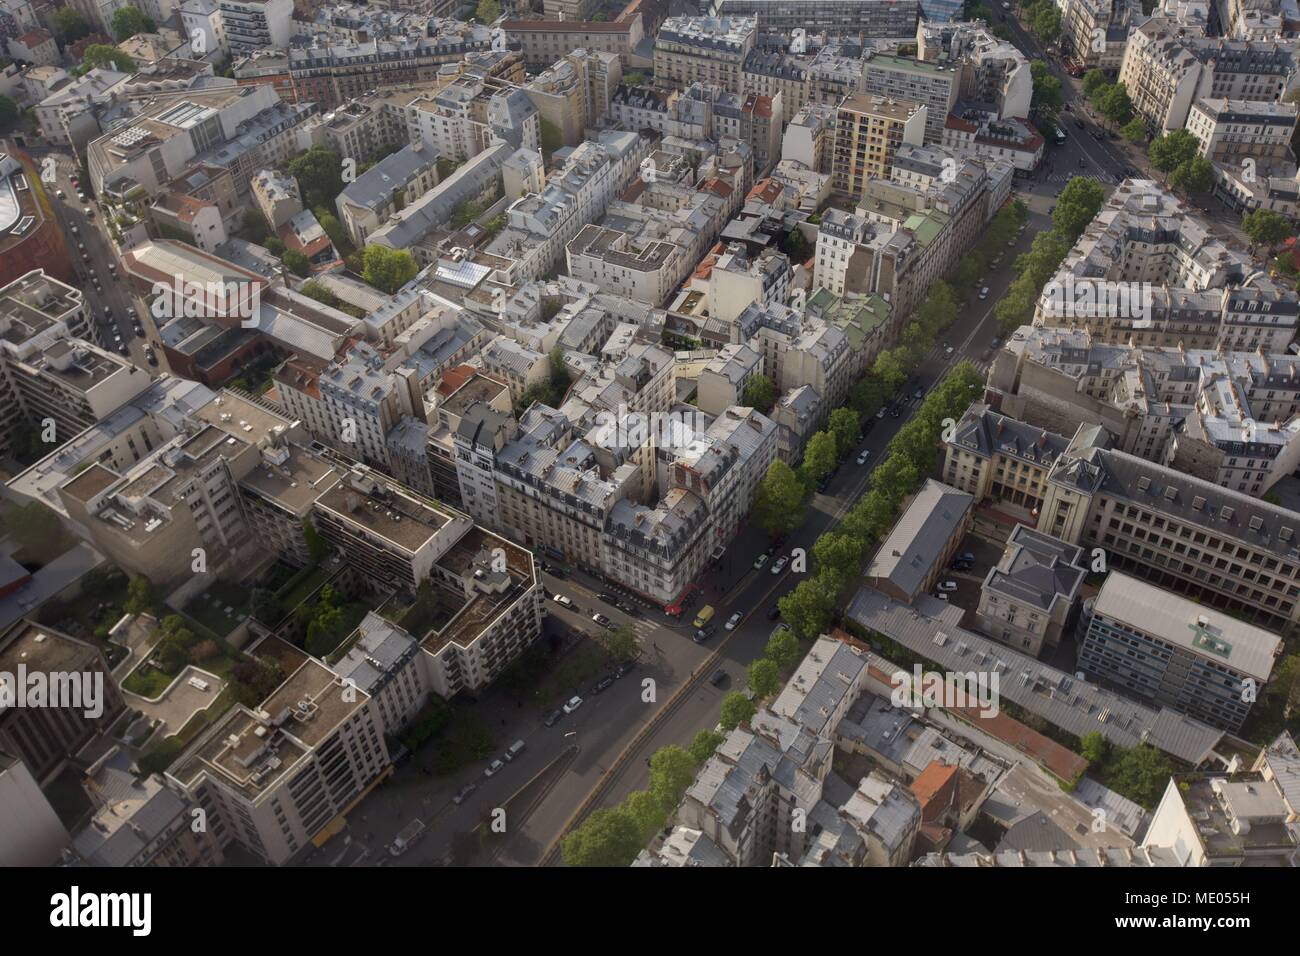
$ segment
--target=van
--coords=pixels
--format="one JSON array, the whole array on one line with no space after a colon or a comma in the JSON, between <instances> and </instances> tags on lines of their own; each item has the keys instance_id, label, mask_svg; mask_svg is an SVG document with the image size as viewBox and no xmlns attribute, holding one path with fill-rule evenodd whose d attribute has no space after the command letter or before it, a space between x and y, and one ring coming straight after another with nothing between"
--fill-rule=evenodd
<instances>
[{"instance_id":1,"label":"van","mask_svg":"<svg viewBox=\"0 0 1300 956\"><path fill-rule=\"evenodd\" d=\"M693 622L693 626L698 629L704 628L714 616L716 610L711 606L705 606L699 613Z\"/></svg>"},{"instance_id":2,"label":"van","mask_svg":"<svg viewBox=\"0 0 1300 956\"><path fill-rule=\"evenodd\" d=\"M515 742L507 749L503 755L506 761L511 761L525 749L526 745L524 740L520 739Z\"/></svg>"}]
</instances>

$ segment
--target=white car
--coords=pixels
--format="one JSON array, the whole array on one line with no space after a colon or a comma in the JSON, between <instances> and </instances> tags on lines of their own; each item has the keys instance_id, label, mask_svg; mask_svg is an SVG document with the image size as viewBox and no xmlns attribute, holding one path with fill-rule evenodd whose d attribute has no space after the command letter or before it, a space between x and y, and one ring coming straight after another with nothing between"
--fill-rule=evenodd
<instances>
[{"instance_id":1,"label":"white car","mask_svg":"<svg viewBox=\"0 0 1300 956\"><path fill-rule=\"evenodd\" d=\"M552 599L563 607L571 609L574 605L572 600L565 595L557 593Z\"/></svg>"},{"instance_id":2,"label":"white car","mask_svg":"<svg viewBox=\"0 0 1300 956\"><path fill-rule=\"evenodd\" d=\"M725 629L728 631L733 631L743 617L740 611L732 614L725 624Z\"/></svg>"},{"instance_id":3,"label":"white car","mask_svg":"<svg viewBox=\"0 0 1300 956\"><path fill-rule=\"evenodd\" d=\"M979 299L983 300L987 298L990 292L990 288L986 286L982 287L979 293Z\"/></svg>"},{"instance_id":4,"label":"white car","mask_svg":"<svg viewBox=\"0 0 1300 956\"><path fill-rule=\"evenodd\" d=\"M484 777L491 777L504 768L505 764L499 759L494 759L484 771Z\"/></svg>"},{"instance_id":5,"label":"white car","mask_svg":"<svg viewBox=\"0 0 1300 956\"><path fill-rule=\"evenodd\" d=\"M938 589L943 592L952 592L957 590L959 585L954 581L948 580L939 584Z\"/></svg>"},{"instance_id":6,"label":"white car","mask_svg":"<svg viewBox=\"0 0 1300 956\"><path fill-rule=\"evenodd\" d=\"M935 593L934 597L945 602L948 601L948 595L944 593Z\"/></svg>"},{"instance_id":7,"label":"white car","mask_svg":"<svg viewBox=\"0 0 1300 956\"><path fill-rule=\"evenodd\" d=\"M779 557L773 565L771 571L772 574L777 575L783 571L789 562L789 557L782 555L784 556Z\"/></svg>"},{"instance_id":8,"label":"white car","mask_svg":"<svg viewBox=\"0 0 1300 956\"><path fill-rule=\"evenodd\" d=\"M952 355L954 351L953 347L949 345L945 347L944 354L946 357Z\"/></svg>"},{"instance_id":9,"label":"white car","mask_svg":"<svg viewBox=\"0 0 1300 956\"><path fill-rule=\"evenodd\" d=\"M583 699L578 696L574 696L567 702L562 707L564 714L569 715L575 712L583 703Z\"/></svg>"},{"instance_id":10,"label":"white car","mask_svg":"<svg viewBox=\"0 0 1300 956\"><path fill-rule=\"evenodd\" d=\"M869 450L863 450L856 459L857 464L860 466L865 464L869 458L870 452Z\"/></svg>"},{"instance_id":11,"label":"white car","mask_svg":"<svg viewBox=\"0 0 1300 956\"><path fill-rule=\"evenodd\" d=\"M879 409L875 417L878 419L883 419L886 414L886 409L883 407Z\"/></svg>"}]
</instances>

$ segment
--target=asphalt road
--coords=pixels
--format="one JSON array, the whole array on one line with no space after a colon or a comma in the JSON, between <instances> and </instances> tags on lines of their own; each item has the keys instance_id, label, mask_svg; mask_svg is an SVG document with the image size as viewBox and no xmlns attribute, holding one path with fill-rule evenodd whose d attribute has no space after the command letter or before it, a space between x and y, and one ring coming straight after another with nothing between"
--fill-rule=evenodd
<instances>
[{"instance_id":1,"label":"asphalt road","mask_svg":"<svg viewBox=\"0 0 1300 956\"><path fill-rule=\"evenodd\" d=\"M80 173L72 155L52 150L35 148L31 152L39 165L48 157L56 160L56 181L45 186L64 236L77 278L76 285L82 290L92 315L94 341L101 347L120 354L114 331L128 350L126 358L155 377L159 374L159 366L151 366L144 357L145 340L134 333L128 311L129 307L141 308L133 300L125 280L114 276L110 266L119 266L112 245L103 230L103 213L94 202L81 203L77 197L79 187L72 184L71 177ZM142 316L142 327L148 335L154 329L146 316ZM112 319L105 317L105 306L110 310ZM156 350L161 362L161 349Z\"/></svg>"}]
</instances>

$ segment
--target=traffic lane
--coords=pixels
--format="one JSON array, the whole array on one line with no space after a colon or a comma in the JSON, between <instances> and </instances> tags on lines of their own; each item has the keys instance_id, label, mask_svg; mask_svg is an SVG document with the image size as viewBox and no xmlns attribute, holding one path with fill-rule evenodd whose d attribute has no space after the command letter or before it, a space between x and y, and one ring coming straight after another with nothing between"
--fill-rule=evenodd
<instances>
[{"instance_id":1,"label":"traffic lane","mask_svg":"<svg viewBox=\"0 0 1300 956\"><path fill-rule=\"evenodd\" d=\"M544 732L554 734L553 752L557 754L564 748L575 744L579 751L563 775L523 822L515 827L508 826L500 851L500 861L523 865L536 864L590 792L661 707L666 706L681 687L704 668L698 664L693 671L677 669L660 657L638 667L602 694L585 697L581 708Z\"/></svg>"}]
</instances>

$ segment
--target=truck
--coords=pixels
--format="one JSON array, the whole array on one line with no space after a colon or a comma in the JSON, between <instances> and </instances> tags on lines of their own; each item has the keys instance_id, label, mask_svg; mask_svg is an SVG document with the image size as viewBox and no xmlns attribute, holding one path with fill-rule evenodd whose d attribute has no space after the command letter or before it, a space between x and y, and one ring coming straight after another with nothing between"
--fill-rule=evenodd
<instances>
[{"instance_id":1,"label":"truck","mask_svg":"<svg viewBox=\"0 0 1300 956\"><path fill-rule=\"evenodd\" d=\"M424 822L417 818L412 821L398 833L388 848L390 855L394 857L399 857L413 846L424 834L426 828Z\"/></svg>"}]
</instances>

